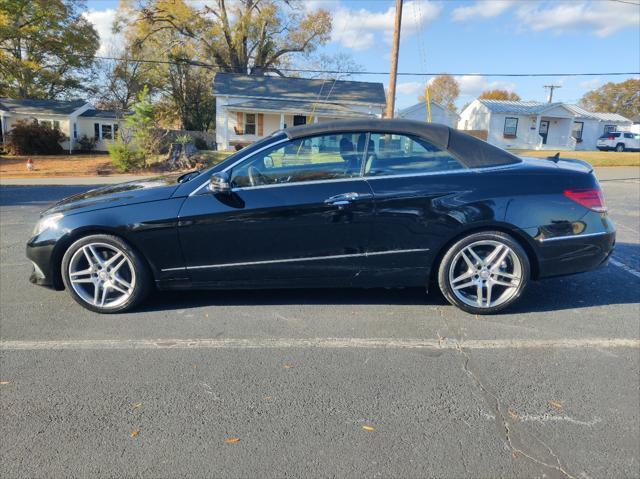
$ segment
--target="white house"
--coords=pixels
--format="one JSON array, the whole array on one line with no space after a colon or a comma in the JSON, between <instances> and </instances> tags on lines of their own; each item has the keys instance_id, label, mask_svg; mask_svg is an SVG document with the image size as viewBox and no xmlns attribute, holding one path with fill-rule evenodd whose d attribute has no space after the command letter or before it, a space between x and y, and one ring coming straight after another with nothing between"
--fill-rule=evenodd
<instances>
[{"instance_id":1,"label":"white house","mask_svg":"<svg viewBox=\"0 0 640 479\"><path fill-rule=\"evenodd\" d=\"M456 129L459 119L459 115L455 112L436 102L432 101L430 103L431 115L431 122L443 124ZM424 101L399 111L398 116L400 118L421 121L428 121L428 111L426 101Z\"/></svg>"},{"instance_id":2,"label":"white house","mask_svg":"<svg viewBox=\"0 0 640 479\"><path fill-rule=\"evenodd\" d=\"M595 149L597 138L606 132L622 128L628 128L633 122L617 114L605 114L588 112L576 106L562 103L544 103L528 101L509 101L476 99L461 112L458 128L462 130L483 130L487 132L487 141L502 148L523 149L556 150Z\"/></svg>"},{"instance_id":3,"label":"white house","mask_svg":"<svg viewBox=\"0 0 640 479\"><path fill-rule=\"evenodd\" d=\"M97 139L95 149L99 151L106 151L106 141L113 139L117 132L123 125L122 114L112 110L99 110L83 100L62 101L54 100L17 100L5 98L0 98L0 142L3 142L6 135L17 121L30 121L37 120L61 131L68 139L61 144L64 149L70 152L78 148L78 140L84 136Z\"/></svg>"},{"instance_id":4,"label":"white house","mask_svg":"<svg viewBox=\"0 0 640 479\"><path fill-rule=\"evenodd\" d=\"M216 141L218 149L227 150L237 146L244 146L289 126L339 119L363 117L381 117L386 103L384 87L379 83L266 76L254 76L224 73L217 73L214 82L214 93L216 97Z\"/></svg>"}]
</instances>

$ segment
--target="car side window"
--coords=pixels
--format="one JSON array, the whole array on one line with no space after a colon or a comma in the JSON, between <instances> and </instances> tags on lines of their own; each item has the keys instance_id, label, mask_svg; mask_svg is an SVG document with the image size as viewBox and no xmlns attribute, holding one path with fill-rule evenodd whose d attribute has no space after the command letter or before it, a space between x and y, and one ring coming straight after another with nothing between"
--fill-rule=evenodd
<instances>
[{"instance_id":1,"label":"car side window","mask_svg":"<svg viewBox=\"0 0 640 479\"><path fill-rule=\"evenodd\" d=\"M413 174L451 171L465 168L453 155L422 138L398 134L372 133L369 142L365 167L365 175L370 176L383 176L403 174Z\"/></svg>"},{"instance_id":2,"label":"car side window","mask_svg":"<svg viewBox=\"0 0 640 479\"><path fill-rule=\"evenodd\" d=\"M360 136L366 139L366 133L339 133L341 134L322 135L293 140L255 154L233 169L231 173L231 182L234 187L247 187L296 182L326 180L355 177L360 175L363 153L364 140L360 141Z\"/></svg>"}]
</instances>

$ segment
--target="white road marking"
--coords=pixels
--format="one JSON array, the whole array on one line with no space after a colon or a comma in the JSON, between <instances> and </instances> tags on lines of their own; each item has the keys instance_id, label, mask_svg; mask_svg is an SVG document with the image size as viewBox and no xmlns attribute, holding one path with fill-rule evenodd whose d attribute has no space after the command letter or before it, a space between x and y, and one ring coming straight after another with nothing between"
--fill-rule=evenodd
<instances>
[{"instance_id":1,"label":"white road marking","mask_svg":"<svg viewBox=\"0 0 640 479\"><path fill-rule=\"evenodd\" d=\"M468 340L458 341L454 339L435 340L423 339L364 338L259 338L251 339L230 338L226 339L100 339L76 340L12 341L0 341L0 350L8 351L25 350L92 350L191 349L277 349L300 348L333 349L413 349L456 350L460 348L473 350L534 349L617 348L640 348L640 339L612 338L585 338L479 340Z\"/></svg>"},{"instance_id":2,"label":"white road marking","mask_svg":"<svg viewBox=\"0 0 640 479\"><path fill-rule=\"evenodd\" d=\"M640 278L640 271L638 271L619 261L613 258L609 259L610 264L611 264L622 269L638 278Z\"/></svg>"}]
</instances>

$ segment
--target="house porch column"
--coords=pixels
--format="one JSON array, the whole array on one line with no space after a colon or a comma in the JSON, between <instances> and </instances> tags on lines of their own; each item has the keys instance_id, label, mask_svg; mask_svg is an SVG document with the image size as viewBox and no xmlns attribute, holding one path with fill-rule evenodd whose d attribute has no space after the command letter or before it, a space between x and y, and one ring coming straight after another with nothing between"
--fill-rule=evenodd
<instances>
[{"instance_id":1,"label":"house porch column","mask_svg":"<svg viewBox=\"0 0 640 479\"><path fill-rule=\"evenodd\" d=\"M541 147L542 138L539 134L540 125L541 121L541 115L537 115L536 120L536 126L534 132L533 144L535 149L540 149Z\"/></svg>"},{"instance_id":2,"label":"house porch column","mask_svg":"<svg viewBox=\"0 0 640 479\"><path fill-rule=\"evenodd\" d=\"M279 128L280 130L284 129L285 119L284 113L280 113Z\"/></svg>"}]
</instances>

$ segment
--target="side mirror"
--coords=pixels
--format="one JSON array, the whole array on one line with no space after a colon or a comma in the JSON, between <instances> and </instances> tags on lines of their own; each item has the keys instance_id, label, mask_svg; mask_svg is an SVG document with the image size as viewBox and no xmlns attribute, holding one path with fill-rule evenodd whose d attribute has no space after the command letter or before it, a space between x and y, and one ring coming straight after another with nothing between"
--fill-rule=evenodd
<instances>
[{"instance_id":1,"label":"side mirror","mask_svg":"<svg viewBox=\"0 0 640 479\"><path fill-rule=\"evenodd\" d=\"M227 172L220 172L211 175L208 187L208 191L214 194L227 194L231 193L231 189L230 176Z\"/></svg>"}]
</instances>

